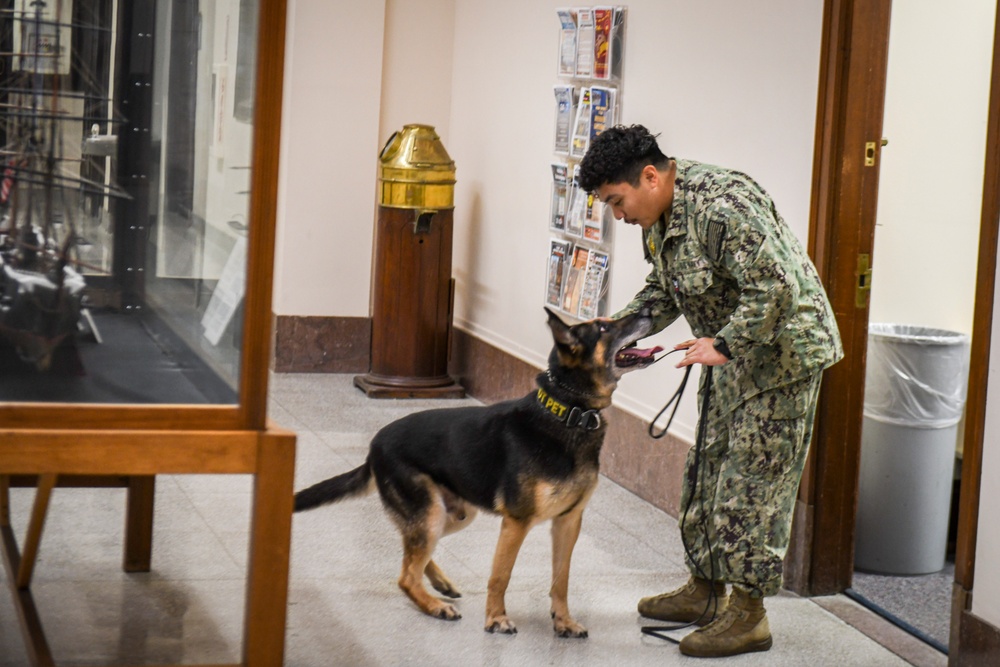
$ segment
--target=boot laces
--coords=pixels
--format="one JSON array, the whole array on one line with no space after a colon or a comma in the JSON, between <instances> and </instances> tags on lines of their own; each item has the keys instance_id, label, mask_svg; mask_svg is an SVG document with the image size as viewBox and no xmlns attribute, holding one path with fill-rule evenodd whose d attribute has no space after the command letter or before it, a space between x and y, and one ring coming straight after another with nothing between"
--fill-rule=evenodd
<instances>
[{"instance_id":1,"label":"boot laces","mask_svg":"<svg viewBox=\"0 0 1000 667\"><path fill-rule=\"evenodd\" d=\"M713 636L721 634L729 630L738 622L749 623L750 617L750 611L744 607L748 603L749 599L745 594L740 594L735 592L730 598L730 603L713 621L704 627L697 631L706 635Z\"/></svg>"},{"instance_id":2,"label":"boot laces","mask_svg":"<svg viewBox=\"0 0 1000 667\"><path fill-rule=\"evenodd\" d=\"M729 607L716 617L713 621L703 628L697 631L706 635L714 636L726 632L735 624L737 620L746 620L746 612Z\"/></svg>"}]
</instances>

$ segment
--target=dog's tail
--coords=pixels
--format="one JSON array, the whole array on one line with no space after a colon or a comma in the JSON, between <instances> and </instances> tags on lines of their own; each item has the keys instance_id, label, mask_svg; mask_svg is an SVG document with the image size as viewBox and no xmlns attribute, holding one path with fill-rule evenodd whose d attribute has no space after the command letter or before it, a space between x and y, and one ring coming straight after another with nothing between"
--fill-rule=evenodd
<instances>
[{"instance_id":1,"label":"dog's tail","mask_svg":"<svg viewBox=\"0 0 1000 667\"><path fill-rule=\"evenodd\" d=\"M373 488L370 483L372 476L370 464L366 461L363 465L351 471L325 480L296 493L294 500L294 511L297 512L310 509L351 497L368 493Z\"/></svg>"}]
</instances>

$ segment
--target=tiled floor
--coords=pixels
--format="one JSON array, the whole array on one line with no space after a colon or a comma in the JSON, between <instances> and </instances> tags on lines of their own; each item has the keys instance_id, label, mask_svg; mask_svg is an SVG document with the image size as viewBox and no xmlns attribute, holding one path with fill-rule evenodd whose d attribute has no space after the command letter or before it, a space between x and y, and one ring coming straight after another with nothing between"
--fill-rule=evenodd
<instances>
[{"instance_id":1,"label":"tiled floor","mask_svg":"<svg viewBox=\"0 0 1000 667\"><path fill-rule=\"evenodd\" d=\"M575 617L590 630L588 640L559 639L553 635L548 612L550 557L548 532L543 525L530 534L515 565L506 608L520 631L514 636L486 634L482 628L486 587L498 526L497 518L482 515L465 531L443 539L435 558L464 593L457 605L465 618L453 623L422 616L396 586L400 562L399 536L373 495L297 515L294 522L286 662L291 667L414 665L693 665L670 643L642 636L635 604L639 597L673 587L686 579L675 520L604 478L586 513L573 561L569 601ZM251 479L238 476L167 476L158 478L152 573L128 576L120 571L124 491L56 489L32 589L58 662L64 665L196 663L236 662L239 658ZM270 415L279 424L298 432L297 489L353 467L364 459L369 438L382 425L413 410L476 402L369 400L344 375L274 375ZM767 602L775 646L768 652L725 659L724 665L854 666L945 665L945 657L896 630L843 596L809 600L784 593ZM4 580L0 608L0 667L28 664ZM21 533L33 495L28 489L12 491L15 523ZM894 648L890 651L854 626Z\"/></svg>"}]
</instances>

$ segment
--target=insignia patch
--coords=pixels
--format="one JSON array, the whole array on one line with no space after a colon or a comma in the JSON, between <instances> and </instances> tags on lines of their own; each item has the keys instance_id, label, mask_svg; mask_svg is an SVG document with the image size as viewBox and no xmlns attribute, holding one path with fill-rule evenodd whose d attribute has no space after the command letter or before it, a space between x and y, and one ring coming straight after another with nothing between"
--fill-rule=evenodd
<instances>
[{"instance_id":1,"label":"insignia patch","mask_svg":"<svg viewBox=\"0 0 1000 667\"><path fill-rule=\"evenodd\" d=\"M722 246L725 239L726 231L726 227L724 223L716 220L711 220L708 226L708 236L706 244L706 248L710 258L714 261L718 261L721 257L722 253Z\"/></svg>"}]
</instances>

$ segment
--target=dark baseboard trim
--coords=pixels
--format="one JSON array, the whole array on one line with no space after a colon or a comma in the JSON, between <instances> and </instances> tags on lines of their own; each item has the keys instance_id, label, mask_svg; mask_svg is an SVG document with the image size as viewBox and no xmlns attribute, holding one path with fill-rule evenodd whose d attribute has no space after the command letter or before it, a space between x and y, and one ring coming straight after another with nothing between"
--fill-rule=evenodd
<instances>
[{"instance_id":1,"label":"dark baseboard trim","mask_svg":"<svg viewBox=\"0 0 1000 667\"><path fill-rule=\"evenodd\" d=\"M802 596L811 596L810 585L810 566L809 551L813 542L815 506L804 502L801 498L796 500L791 531L789 546L784 561L784 571L783 575L784 587Z\"/></svg>"},{"instance_id":2,"label":"dark baseboard trim","mask_svg":"<svg viewBox=\"0 0 1000 667\"><path fill-rule=\"evenodd\" d=\"M311 373L343 373L364 372L369 369L371 341L371 319L366 317L328 317L274 316L272 369L276 372Z\"/></svg>"},{"instance_id":3,"label":"dark baseboard trim","mask_svg":"<svg viewBox=\"0 0 1000 667\"><path fill-rule=\"evenodd\" d=\"M959 641L957 646L952 645L950 655L950 664L960 667L995 667L1000 666L1000 629L969 611L963 609L959 623Z\"/></svg>"}]
</instances>

